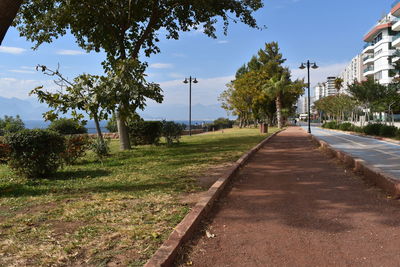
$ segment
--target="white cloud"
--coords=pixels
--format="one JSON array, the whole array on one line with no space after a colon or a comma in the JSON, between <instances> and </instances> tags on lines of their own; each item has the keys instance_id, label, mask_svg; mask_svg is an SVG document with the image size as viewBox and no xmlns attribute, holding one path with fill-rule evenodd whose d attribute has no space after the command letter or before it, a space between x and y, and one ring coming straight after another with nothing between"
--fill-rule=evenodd
<instances>
[{"instance_id":1,"label":"white cloud","mask_svg":"<svg viewBox=\"0 0 400 267\"><path fill-rule=\"evenodd\" d=\"M7 71L15 73L30 74L34 74L35 72L31 70L25 69L12 69Z\"/></svg>"},{"instance_id":2,"label":"white cloud","mask_svg":"<svg viewBox=\"0 0 400 267\"><path fill-rule=\"evenodd\" d=\"M310 69L310 78L311 86L315 86L317 83L326 81L327 77L332 76L337 76L344 70L348 63L348 62L344 63L338 63L327 65L318 66L320 67L317 69ZM304 78L305 82L307 82L307 69L300 69L297 67L293 67L295 68L291 68L293 80L298 78L300 79Z\"/></svg>"},{"instance_id":3,"label":"white cloud","mask_svg":"<svg viewBox=\"0 0 400 267\"><path fill-rule=\"evenodd\" d=\"M196 78L199 82L196 84L192 84L192 104L195 105L196 104L211 105L219 103L218 100L219 95L226 89L225 85L235 78L232 76L222 76L224 77L204 78ZM183 83L183 79L170 80L172 81L161 82L160 85L164 92L164 104L181 104L188 105L189 89L189 85Z\"/></svg>"},{"instance_id":4,"label":"white cloud","mask_svg":"<svg viewBox=\"0 0 400 267\"><path fill-rule=\"evenodd\" d=\"M226 44L230 42L227 40L220 40L216 43L221 44Z\"/></svg>"},{"instance_id":5,"label":"white cloud","mask_svg":"<svg viewBox=\"0 0 400 267\"><path fill-rule=\"evenodd\" d=\"M16 54L20 54L26 51L26 49L15 47L0 46L0 53Z\"/></svg>"},{"instance_id":6,"label":"white cloud","mask_svg":"<svg viewBox=\"0 0 400 267\"><path fill-rule=\"evenodd\" d=\"M85 52L81 50L59 50L55 53L61 55L81 55L85 54Z\"/></svg>"},{"instance_id":7,"label":"white cloud","mask_svg":"<svg viewBox=\"0 0 400 267\"><path fill-rule=\"evenodd\" d=\"M51 80L22 80L14 78L0 78L0 96L8 98L12 98L13 97L21 99L25 99L29 98L29 92L33 89L39 86L45 86L45 88L50 90L55 88L54 82Z\"/></svg>"},{"instance_id":8,"label":"white cloud","mask_svg":"<svg viewBox=\"0 0 400 267\"><path fill-rule=\"evenodd\" d=\"M173 68L173 65L169 63L153 63L155 64L151 64L150 67L150 68L161 69L168 69Z\"/></svg>"},{"instance_id":9,"label":"white cloud","mask_svg":"<svg viewBox=\"0 0 400 267\"><path fill-rule=\"evenodd\" d=\"M184 78L185 75L184 75L180 73L169 73L169 75L168 73L169 77L178 79L179 78Z\"/></svg>"}]
</instances>

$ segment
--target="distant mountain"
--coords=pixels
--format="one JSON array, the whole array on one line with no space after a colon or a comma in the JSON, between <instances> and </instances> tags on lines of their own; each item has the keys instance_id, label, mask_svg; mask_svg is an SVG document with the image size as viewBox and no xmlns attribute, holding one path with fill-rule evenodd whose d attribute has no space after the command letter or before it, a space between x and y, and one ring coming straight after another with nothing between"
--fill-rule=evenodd
<instances>
[{"instance_id":1,"label":"distant mountain","mask_svg":"<svg viewBox=\"0 0 400 267\"><path fill-rule=\"evenodd\" d=\"M4 115L13 116L19 115L24 120L42 120L42 114L48 110L47 105L39 103L33 98L25 100L21 99L0 97L0 117L4 117ZM151 104L143 111L139 111L139 113L144 119L153 120L159 120L163 119L170 120L188 120L189 116L189 107L185 105L157 104L159 105ZM196 104L192 106L192 120L205 121L211 121L220 117L227 117L227 114L225 110L221 108L219 104L209 105Z\"/></svg>"},{"instance_id":2,"label":"distant mountain","mask_svg":"<svg viewBox=\"0 0 400 267\"><path fill-rule=\"evenodd\" d=\"M189 106L185 105L176 105L161 104L157 105L153 105L149 106L143 111L139 111L139 114L145 119L151 119L182 120L188 120L189 116ZM196 104L192 106L192 120L205 121L211 121L216 119L220 117L228 117L226 112L219 104L209 105Z\"/></svg>"},{"instance_id":3,"label":"distant mountain","mask_svg":"<svg viewBox=\"0 0 400 267\"><path fill-rule=\"evenodd\" d=\"M4 115L13 116L19 115L24 120L38 120L42 119L42 114L48 110L47 106L39 103L35 103L35 100L24 100L16 98L8 98L0 97L0 117L4 117Z\"/></svg>"}]
</instances>

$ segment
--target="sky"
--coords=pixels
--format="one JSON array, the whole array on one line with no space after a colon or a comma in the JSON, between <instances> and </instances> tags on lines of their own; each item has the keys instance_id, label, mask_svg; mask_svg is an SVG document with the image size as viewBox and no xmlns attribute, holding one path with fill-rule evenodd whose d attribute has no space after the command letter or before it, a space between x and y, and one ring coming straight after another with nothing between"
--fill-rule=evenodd
<instances>
[{"instance_id":1,"label":"sky","mask_svg":"<svg viewBox=\"0 0 400 267\"><path fill-rule=\"evenodd\" d=\"M149 66L146 72L150 81L159 83L164 91L165 99L163 105L172 107L175 105L188 106L188 85L182 83L185 77L194 76L200 81L192 86L192 105L218 105L218 96L225 88L225 84L232 80L237 69L251 58L266 42L277 41L286 60L286 64L292 71L293 78L302 78L306 76L306 70L297 69L300 63L309 60L318 64L321 68L311 71L311 85L324 81L326 77L338 75L352 58L361 52L363 44L362 38L384 13L388 13L393 0L264 0L265 7L255 13L258 23L267 27L263 30L252 29L240 23L230 25L227 36L223 35L221 28L216 39L209 38L199 30L182 34L179 40L165 40L160 33L161 41L159 45L161 53L142 59L148 62ZM59 66L60 72L70 79L82 73L99 74L104 73L100 64L105 58L104 53L86 53L76 45L73 37L69 35L60 38L50 44L44 44L35 51L31 49L33 44L20 37L16 29L10 28L0 48L0 98L16 98L36 102L34 96L29 96L29 92L37 86L44 85L45 88L55 88L50 78L35 70L36 64L42 64L54 69ZM150 101L147 109L159 105Z\"/></svg>"}]
</instances>

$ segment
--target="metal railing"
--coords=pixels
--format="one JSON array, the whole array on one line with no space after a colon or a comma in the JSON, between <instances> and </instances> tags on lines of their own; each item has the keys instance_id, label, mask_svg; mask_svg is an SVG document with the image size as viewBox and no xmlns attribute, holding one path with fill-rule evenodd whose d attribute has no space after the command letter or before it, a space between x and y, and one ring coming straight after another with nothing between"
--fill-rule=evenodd
<instances>
[{"instance_id":1,"label":"metal railing","mask_svg":"<svg viewBox=\"0 0 400 267\"><path fill-rule=\"evenodd\" d=\"M371 71L375 70L374 69L374 67L372 66L367 67L366 70L365 68L363 72L365 73Z\"/></svg>"},{"instance_id":2,"label":"metal railing","mask_svg":"<svg viewBox=\"0 0 400 267\"><path fill-rule=\"evenodd\" d=\"M367 55L369 56L365 56L363 59L363 63L364 62L372 58L374 58L374 55Z\"/></svg>"}]
</instances>

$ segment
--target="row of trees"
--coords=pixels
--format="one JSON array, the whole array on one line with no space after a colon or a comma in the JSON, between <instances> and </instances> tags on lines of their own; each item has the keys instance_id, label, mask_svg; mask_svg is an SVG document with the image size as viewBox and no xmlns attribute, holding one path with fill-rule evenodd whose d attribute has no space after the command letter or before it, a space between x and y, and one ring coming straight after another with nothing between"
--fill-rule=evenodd
<instances>
[{"instance_id":1,"label":"row of trees","mask_svg":"<svg viewBox=\"0 0 400 267\"><path fill-rule=\"evenodd\" d=\"M277 124L279 128L283 127L284 121L287 117L295 112L295 105L300 95L304 94L304 89L305 85L303 81L299 80L292 81L290 70L282 65L286 60L280 52L279 47L277 42L265 43L265 48L259 50L257 55L253 56L249 62L238 69L235 79L228 84L226 90L221 94L219 99L223 108L233 115L237 116L241 127L249 125L252 122L265 122L271 124Z\"/></svg>"},{"instance_id":2,"label":"row of trees","mask_svg":"<svg viewBox=\"0 0 400 267\"><path fill-rule=\"evenodd\" d=\"M78 111L84 111L94 119L105 114L116 113L121 149L130 149L130 145L127 124L130 116L135 114L137 108L145 108L146 97L162 102L161 90L158 85L147 83L144 73L146 66L139 56L149 56L160 52L158 34L165 31L167 39L179 39L180 33L201 28L207 36L215 38L216 26L219 17L223 22L225 35L231 21L235 22L239 21L253 28L260 28L253 16L253 12L261 8L263 4L261 0L227 0L222 2L211 0L198 1L194 0L183 1L175 0L106 0L102 1L92 0L55 0L51 1L33 0L20 1L6 0L0 2L0 44L11 22L17 13L16 25L21 35L34 43L35 49L44 43L50 43L55 39L68 33L72 34L80 47L88 52L93 51L98 52L103 50L107 57L102 63L106 76L80 75L73 83L62 79L67 89L64 93L51 94L37 87L33 92L40 100L49 104L54 112L46 114L49 119L54 118L54 114L68 110L78 117ZM85 99L74 105L76 99ZM92 104L97 101L101 104L97 107ZM88 104L87 99L92 102ZM106 92L101 91L106 88Z\"/></svg>"},{"instance_id":3,"label":"row of trees","mask_svg":"<svg viewBox=\"0 0 400 267\"><path fill-rule=\"evenodd\" d=\"M348 120L353 121L358 121L360 116L365 116L367 122L373 113L382 112L388 114L387 118L391 117L391 121L393 121L393 114L400 113L400 84L398 80L388 85L381 85L372 78L366 80L361 82L356 82L348 86L348 91L351 95L340 94L323 98L314 103L314 108L319 112L321 117L331 120L342 121Z\"/></svg>"}]
</instances>

